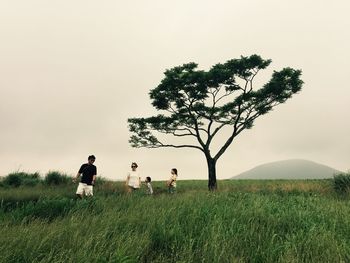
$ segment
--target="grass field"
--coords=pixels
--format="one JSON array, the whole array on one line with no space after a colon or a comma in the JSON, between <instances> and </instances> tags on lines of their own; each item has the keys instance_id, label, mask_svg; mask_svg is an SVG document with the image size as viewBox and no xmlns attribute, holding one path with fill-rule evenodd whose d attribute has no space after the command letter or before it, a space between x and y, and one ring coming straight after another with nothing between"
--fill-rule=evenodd
<instances>
[{"instance_id":1,"label":"grass field","mask_svg":"<svg viewBox=\"0 0 350 263\"><path fill-rule=\"evenodd\" d=\"M173 195L167 194L163 182L154 182L155 196L148 196L142 191L129 195L124 192L122 183L106 182L95 187L95 196L90 199L78 200L74 199L75 185L57 186L50 186L39 185L34 187L0 188L0 196L1 202L0 217L1 234L0 239L0 262L350 262L350 203L348 197L335 194L330 180L301 181L238 181L219 181L219 191L212 193L207 192L206 181L178 181L178 192Z\"/></svg>"}]
</instances>

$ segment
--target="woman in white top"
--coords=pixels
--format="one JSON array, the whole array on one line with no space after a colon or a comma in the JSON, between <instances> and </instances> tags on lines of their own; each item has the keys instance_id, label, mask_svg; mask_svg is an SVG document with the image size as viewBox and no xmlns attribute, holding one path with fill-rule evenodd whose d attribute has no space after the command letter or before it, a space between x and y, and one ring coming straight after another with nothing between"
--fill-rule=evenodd
<instances>
[{"instance_id":1,"label":"woman in white top","mask_svg":"<svg viewBox=\"0 0 350 263\"><path fill-rule=\"evenodd\" d=\"M139 189L141 185L141 178L138 172L136 171L138 166L136 162L133 162L131 165L131 167L132 171L128 172L127 175L126 184L127 188L127 192L129 192L130 194L131 191Z\"/></svg>"},{"instance_id":2,"label":"woman in white top","mask_svg":"<svg viewBox=\"0 0 350 263\"><path fill-rule=\"evenodd\" d=\"M168 192L172 194L176 192L176 182L178 174L178 172L176 168L172 168L174 169L171 169L171 176L169 180L167 181L168 191Z\"/></svg>"}]
</instances>

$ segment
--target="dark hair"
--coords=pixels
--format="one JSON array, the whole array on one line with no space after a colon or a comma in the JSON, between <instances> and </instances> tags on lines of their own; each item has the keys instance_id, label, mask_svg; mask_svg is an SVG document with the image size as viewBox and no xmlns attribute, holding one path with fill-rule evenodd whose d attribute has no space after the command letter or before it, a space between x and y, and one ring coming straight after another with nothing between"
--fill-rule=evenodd
<instances>
[{"instance_id":1,"label":"dark hair","mask_svg":"<svg viewBox=\"0 0 350 263\"><path fill-rule=\"evenodd\" d=\"M146 177L147 181L150 182L151 182L151 177L147 176L149 177Z\"/></svg>"},{"instance_id":2,"label":"dark hair","mask_svg":"<svg viewBox=\"0 0 350 263\"><path fill-rule=\"evenodd\" d=\"M131 166L136 166L137 169L138 167L138 166L136 162L132 162Z\"/></svg>"},{"instance_id":3,"label":"dark hair","mask_svg":"<svg viewBox=\"0 0 350 263\"><path fill-rule=\"evenodd\" d=\"M171 170L177 175L178 175L178 172L176 168L172 168Z\"/></svg>"},{"instance_id":4,"label":"dark hair","mask_svg":"<svg viewBox=\"0 0 350 263\"><path fill-rule=\"evenodd\" d=\"M93 155L90 155L88 158L88 160L92 160L91 159L95 160L97 158Z\"/></svg>"}]
</instances>

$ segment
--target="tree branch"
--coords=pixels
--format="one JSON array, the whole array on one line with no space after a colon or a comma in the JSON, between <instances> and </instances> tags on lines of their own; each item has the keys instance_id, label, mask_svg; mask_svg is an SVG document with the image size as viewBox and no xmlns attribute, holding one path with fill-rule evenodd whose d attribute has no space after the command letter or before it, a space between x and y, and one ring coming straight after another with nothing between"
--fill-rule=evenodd
<instances>
[{"instance_id":1,"label":"tree branch","mask_svg":"<svg viewBox=\"0 0 350 263\"><path fill-rule=\"evenodd\" d=\"M159 145L151 145L145 146L143 147L150 148L163 148L167 147L176 148L192 148L197 149L203 152L204 152L204 150L198 146L192 145L176 145L168 144L164 144L160 142L159 141Z\"/></svg>"},{"instance_id":2,"label":"tree branch","mask_svg":"<svg viewBox=\"0 0 350 263\"><path fill-rule=\"evenodd\" d=\"M179 137L192 136L196 137L196 135L191 133L189 133L177 134L176 131L172 131L174 132L169 132L172 134L177 137Z\"/></svg>"},{"instance_id":3,"label":"tree branch","mask_svg":"<svg viewBox=\"0 0 350 263\"><path fill-rule=\"evenodd\" d=\"M228 91L230 92L225 91L227 92L216 100L215 105L221 100L224 98L229 96L233 94L235 92L233 91Z\"/></svg>"}]
</instances>

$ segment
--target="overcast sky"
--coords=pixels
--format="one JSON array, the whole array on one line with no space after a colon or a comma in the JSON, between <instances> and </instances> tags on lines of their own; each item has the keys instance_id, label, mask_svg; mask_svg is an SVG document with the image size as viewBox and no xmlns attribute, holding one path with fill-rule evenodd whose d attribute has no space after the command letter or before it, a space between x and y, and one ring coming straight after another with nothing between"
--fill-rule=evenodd
<instances>
[{"instance_id":1,"label":"overcast sky","mask_svg":"<svg viewBox=\"0 0 350 263\"><path fill-rule=\"evenodd\" d=\"M54 1L0 0L0 117L1 123L0 150L0 176L19 169L30 172L38 171L44 174L49 170L58 170L74 175L89 154L96 154L98 174L111 179L124 179L132 161L138 162L141 174L157 180L168 179L172 167L179 169L179 179L207 178L205 158L201 152L190 149L135 149L128 146L129 135L126 118L156 115L147 93L159 84L166 69L189 62L197 62L202 69L208 69L214 64L244 55L257 54L273 61L268 69L259 73L257 81L261 83L268 81L273 70L279 70L287 66L302 70L305 84L302 91L267 115L257 120L253 129L243 132L218 162L218 178L227 178L266 162L288 159L305 159L315 161L343 171L350 169L350 90L349 86L350 66L350 1L338 1L279 0L225 1L187 0L111 1L66 0Z\"/></svg>"}]
</instances>

